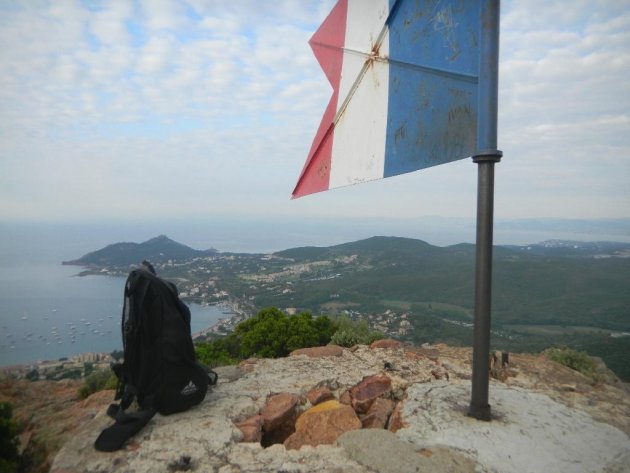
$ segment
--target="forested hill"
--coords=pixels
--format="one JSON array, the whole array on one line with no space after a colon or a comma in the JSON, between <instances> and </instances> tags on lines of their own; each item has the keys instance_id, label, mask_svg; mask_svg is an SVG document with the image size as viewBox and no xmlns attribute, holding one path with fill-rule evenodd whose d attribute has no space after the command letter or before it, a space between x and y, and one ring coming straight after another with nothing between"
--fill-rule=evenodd
<instances>
[{"instance_id":1,"label":"forested hill","mask_svg":"<svg viewBox=\"0 0 630 473\"><path fill-rule=\"evenodd\" d=\"M302 273L302 277L293 282L292 290L288 295L265 299L261 303L296 304L315 311L324 311L328 307L358 307L377 310L391 305L410 308L415 304L439 303L454 306L460 314L472 314L474 293L475 246L468 243L439 248L419 240L391 237L375 237L364 240L323 248L312 247L296 248L276 253L277 257L289 259L296 264L312 264L327 261L334 263L328 267L323 265L315 272ZM630 330L630 247L629 243L589 243L553 241L525 246L495 247L493 262L493 314L498 324L549 324L594 326L613 330Z\"/></svg>"},{"instance_id":2,"label":"forested hill","mask_svg":"<svg viewBox=\"0 0 630 473\"><path fill-rule=\"evenodd\" d=\"M75 260L62 262L66 265L93 266L128 266L146 260L156 263L161 263L171 260L188 260L197 257L215 254L216 250L212 249L203 251L194 249L173 240L164 235L156 237L141 243L122 242L109 245L99 250L87 254Z\"/></svg>"}]
</instances>

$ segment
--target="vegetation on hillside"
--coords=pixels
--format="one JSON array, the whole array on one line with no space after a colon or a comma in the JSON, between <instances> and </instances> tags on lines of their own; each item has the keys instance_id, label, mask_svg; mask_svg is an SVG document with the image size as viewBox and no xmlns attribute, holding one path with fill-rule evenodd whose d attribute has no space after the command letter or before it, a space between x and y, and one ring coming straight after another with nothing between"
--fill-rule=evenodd
<instances>
[{"instance_id":1,"label":"vegetation on hillside","mask_svg":"<svg viewBox=\"0 0 630 473\"><path fill-rule=\"evenodd\" d=\"M351 347L358 344L368 345L377 340L384 338L383 334L379 332L371 330L367 322L363 320L354 321L347 317L342 317L335 319L336 330L331 339L331 343L343 347Z\"/></svg>"},{"instance_id":2,"label":"vegetation on hillside","mask_svg":"<svg viewBox=\"0 0 630 473\"><path fill-rule=\"evenodd\" d=\"M474 300L474 272L475 258L474 245L462 244L445 247L436 247L421 241L402 238L375 237L357 242L325 248L298 248L277 253L278 257L289 258L296 263L307 264L317 261L330 261L331 265L318 267L286 280L291 282L291 291L281 293L259 289L253 294L246 280L231 279L230 283L236 285L240 291L254 297L256 305L293 306L316 313L329 313L325 307L333 296L338 303L352 303L355 310L362 312L386 309L381 302L385 299L404 301L409 304L432 302L453 304L472 312ZM493 278L493 322L497 328L509 324L581 325L621 331L630 331L630 320L627 315L630 308L630 258L615 257L613 253L628 247L620 244L609 249L596 247L581 251L563 251L538 245L530 247L496 247L494 251ZM355 256L351 263L339 264L340 258ZM267 272L278 271L267 263ZM276 285L282 280L274 279Z\"/></svg>"},{"instance_id":3,"label":"vegetation on hillside","mask_svg":"<svg viewBox=\"0 0 630 473\"><path fill-rule=\"evenodd\" d=\"M550 348L546 353L548 358L551 360L561 364L581 373L591 378L597 378L597 373L598 365L595 360L586 353L566 348Z\"/></svg>"},{"instance_id":4,"label":"vegetation on hillside","mask_svg":"<svg viewBox=\"0 0 630 473\"><path fill-rule=\"evenodd\" d=\"M84 399L96 392L108 389L115 389L117 384L117 378L111 369L100 369L91 372L84 380L78 392L79 399Z\"/></svg>"},{"instance_id":5,"label":"vegetation on hillside","mask_svg":"<svg viewBox=\"0 0 630 473\"><path fill-rule=\"evenodd\" d=\"M596 383L602 383L611 379L611 375L616 375L623 380L628 378L626 376L628 372L627 363L627 357L625 360L626 369L620 369L621 374L616 372L609 366L600 359L592 357L587 352L575 350L564 346L551 348L545 351L546 356L551 360L561 364L579 372L589 378Z\"/></svg>"},{"instance_id":6,"label":"vegetation on hillside","mask_svg":"<svg viewBox=\"0 0 630 473\"><path fill-rule=\"evenodd\" d=\"M13 473L18 471L20 461L20 457L18 451L18 428L17 424L13 418L13 412L12 405L6 402L0 402L0 473Z\"/></svg>"}]
</instances>

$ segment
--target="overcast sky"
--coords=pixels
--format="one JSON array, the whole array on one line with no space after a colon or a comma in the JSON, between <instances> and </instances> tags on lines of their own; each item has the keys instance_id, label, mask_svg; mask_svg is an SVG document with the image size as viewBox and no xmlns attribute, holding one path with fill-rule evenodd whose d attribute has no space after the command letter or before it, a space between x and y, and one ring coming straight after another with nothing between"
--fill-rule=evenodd
<instances>
[{"instance_id":1,"label":"overcast sky","mask_svg":"<svg viewBox=\"0 0 630 473\"><path fill-rule=\"evenodd\" d=\"M306 42L335 3L331 0L131 1L0 1L0 220L75 220L225 216L316 217L475 217L476 165L469 159L401 176L289 200L332 90ZM505 155L496 168L496 218L630 218L630 1L505 0L502 4L500 79L499 147Z\"/></svg>"}]
</instances>

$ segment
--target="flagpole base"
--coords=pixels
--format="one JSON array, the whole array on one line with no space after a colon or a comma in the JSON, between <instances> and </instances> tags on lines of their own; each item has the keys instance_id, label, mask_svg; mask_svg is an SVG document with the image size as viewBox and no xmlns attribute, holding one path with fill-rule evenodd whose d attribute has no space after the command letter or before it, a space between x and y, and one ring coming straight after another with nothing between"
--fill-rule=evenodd
<instances>
[{"instance_id":1,"label":"flagpole base","mask_svg":"<svg viewBox=\"0 0 630 473\"><path fill-rule=\"evenodd\" d=\"M480 406L475 406L471 404L468 411L467 416L483 421L491 421L491 409L490 405Z\"/></svg>"}]
</instances>

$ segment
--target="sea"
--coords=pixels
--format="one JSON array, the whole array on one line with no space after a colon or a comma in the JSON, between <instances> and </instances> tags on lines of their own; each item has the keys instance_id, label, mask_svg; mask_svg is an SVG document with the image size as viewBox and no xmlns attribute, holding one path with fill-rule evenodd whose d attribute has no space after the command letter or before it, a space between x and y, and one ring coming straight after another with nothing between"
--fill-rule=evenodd
<instances>
[{"instance_id":1,"label":"sea","mask_svg":"<svg viewBox=\"0 0 630 473\"><path fill-rule=\"evenodd\" d=\"M122 348L120 328L125 278L105 276L77 276L82 267L61 265L63 261L76 259L89 252L117 242L141 242L162 234L196 249L214 248L224 252L264 253L302 246L329 246L378 235L400 236L421 239L438 246L475 242L475 220L426 217L409 222L381 219L377 221L323 220L317 221L229 219L159 222L72 223L28 222L0 222L0 367L62 358L88 352L110 352ZM551 239L630 242L630 219L603 221L500 221L495 224L495 243L524 245ZM190 304L192 332L196 332L211 326L221 318L230 317L223 306Z\"/></svg>"},{"instance_id":2,"label":"sea","mask_svg":"<svg viewBox=\"0 0 630 473\"><path fill-rule=\"evenodd\" d=\"M26 265L0 267L0 366L28 363L45 360L52 360L87 352L109 352L122 349L121 336L121 317L125 277L93 276L78 277L79 267L56 264L28 264ZM227 317L224 306L189 304L191 311L191 331L196 332L215 324L220 318Z\"/></svg>"}]
</instances>

